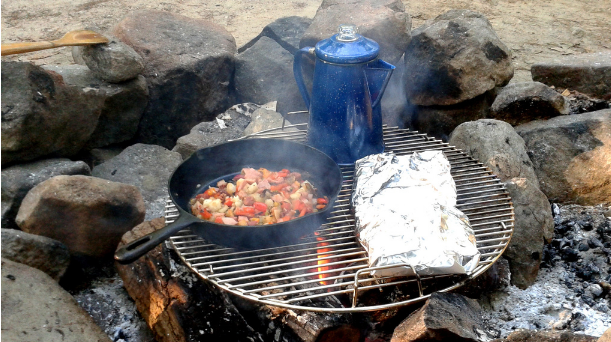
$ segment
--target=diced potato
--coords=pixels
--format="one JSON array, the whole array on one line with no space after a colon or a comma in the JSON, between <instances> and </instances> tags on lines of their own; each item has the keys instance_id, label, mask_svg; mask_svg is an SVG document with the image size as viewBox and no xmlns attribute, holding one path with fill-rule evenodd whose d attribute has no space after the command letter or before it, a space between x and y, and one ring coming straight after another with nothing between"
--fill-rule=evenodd
<instances>
[{"instance_id":1,"label":"diced potato","mask_svg":"<svg viewBox=\"0 0 611 342\"><path fill-rule=\"evenodd\" d=\"M268 208L272 208L274 205L274 201L270 199L266 199L265 201L265 205L266 204Z\"/></svg>"},{"instance_id":2,"label":"diced potato","mask_svg":"<svg viewBox=\"0 0 611 342\"><path fill-rule=\"evenodd\" d=\"M235 193L236 187L233 183L228 183L226 189L226 190L229 195L233 195Z\"/></svg>"},{"instance_id":3,"label":"diced potato","mask_svg":"<svg viewBox=\"0 0 611 342\"><path fill-rule=\"evenodd\" d=\"M249 194L253 194L257 192L258 188L258 186L256 182L248 186L247 185L246 192Z\"/></svg>"}]
</instances>

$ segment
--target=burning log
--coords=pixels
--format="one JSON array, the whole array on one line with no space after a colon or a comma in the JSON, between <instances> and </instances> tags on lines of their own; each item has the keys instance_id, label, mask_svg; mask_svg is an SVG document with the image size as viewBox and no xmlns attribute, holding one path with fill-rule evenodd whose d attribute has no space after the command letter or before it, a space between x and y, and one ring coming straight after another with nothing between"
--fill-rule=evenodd
<instances>
[{"instance_id":1,"label":"burning log","mask_svg":"<svg viewBox=\"0 0 611 342\"><path fill-rule=\"evenodd\" d=\"M361 331L350 314L333 314L310 312L301 312L255 303L223 291L208 282L201 279L185 266L172 249L160 245L133 263L126 265L117 264L118 271L130 296L135 300L138 310L154 333L157 341L189 341L210 340L311 342L334 341L360 341ZM165 226L163 218L158 218L141 224L123 236L120 246Z\"/></svg>"},{"instance_id":2,"label":"burning log","mask_svg":"<svg viewBox=\"0 0 611 342\"><path fill-rule=\"evenodd\" d=\"M135 301L138 310L153 332L157 341L189 341L209 339L241 340L262 341L261 336L251 328L224 293L212 285L198 279L192 272L182 265L175 253L160 245L133 263L126 265L117 264L118 272L128 293ZM165 226L163 217L140 224L122 237L120 246Z\"/></svg>"}]
</instances>

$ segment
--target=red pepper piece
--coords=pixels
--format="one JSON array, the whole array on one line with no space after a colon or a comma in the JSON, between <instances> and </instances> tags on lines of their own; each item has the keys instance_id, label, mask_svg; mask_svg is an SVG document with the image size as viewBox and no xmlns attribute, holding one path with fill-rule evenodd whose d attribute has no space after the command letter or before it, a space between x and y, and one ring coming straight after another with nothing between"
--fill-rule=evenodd
<instances>
[{"instance_id":1,"label":"red pepper piece","mask_svg":"<svg viewBox=\"0 0 611 342\"><path fill-rule=\"evenodd\" d=\"M265 203L259 202L255 202L254 205L255 210L256 210L260 212L265 212L267 209L267 205Z\"/></svg>"}]
</instances>

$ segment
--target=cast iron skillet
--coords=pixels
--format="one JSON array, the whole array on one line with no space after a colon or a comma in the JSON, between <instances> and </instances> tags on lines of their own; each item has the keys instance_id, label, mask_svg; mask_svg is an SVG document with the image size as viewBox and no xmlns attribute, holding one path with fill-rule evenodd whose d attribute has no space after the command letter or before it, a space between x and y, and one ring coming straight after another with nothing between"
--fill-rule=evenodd
<instances>
[{"instance_id":1,"label":"cast iron skillet","mask_svg":"<svg viewBox=\"0 0 611 342\"><path fill-rule=\"evenodd\" d=\"M169 190L171 199L177 206L180 216L174 223L121 247L115 254L115 260L124 264L134 261L177 232L187 227L195 234L214 244L240 249L254 249L274 247L296 243L299 238L315 231L326 220L341 189L342 183L341 171L335 162L322 152L304 144L278 139L248 139L230 142L199 150L181 164L174 172L169 181ZM329 197L329 204L321 211L285 222L260 226L234 226L219 224L199 219L190 213L189 200L207 189L209 185L215 186L220 179L228 180L241 171L243 167L266 168L271 171L286 169L299 172L317 188L317 197Z\"/></svg>"}]
</instances>

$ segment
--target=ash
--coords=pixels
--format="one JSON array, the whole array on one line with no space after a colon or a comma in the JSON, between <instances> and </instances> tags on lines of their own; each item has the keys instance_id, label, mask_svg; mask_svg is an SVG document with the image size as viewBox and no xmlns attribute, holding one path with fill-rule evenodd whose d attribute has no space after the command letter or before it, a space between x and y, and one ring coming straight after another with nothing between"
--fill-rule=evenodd
<instances>
[{"instance_id":1,"label":"ash","mask_svg":"<svg viewBox=\"0 0 611 342\"><path fill-rule=\"evenodd\" d=\"M74 295L75 298L80 306L91 315L97 325L100 326L113 342L155 342L153 334L149 329L146 324L137 311L135 304L126 292L121 278L116 273L113 277L107 278L100 278L94 281L89 288Z\"/></svg>"},{"instance_id":2,"label":"ash","mask_svg":"<svg viewBox=\"0 0 611 342\"><path fill-rule=\"evenodd\" d=\"M611 218L604 216L609 216L608 208L571 205L561 206L553 204L555 227L553 242L545 246L542 264L535 284L524 290L512 286L480 298L480 303L484 309L483 314L489 325L499 330L500 337L505 337L515 329L552 330L562 330L594 336L601 336L611 325L611 306L609 301L611 289Z\"/></svg>"}]
</instances>

